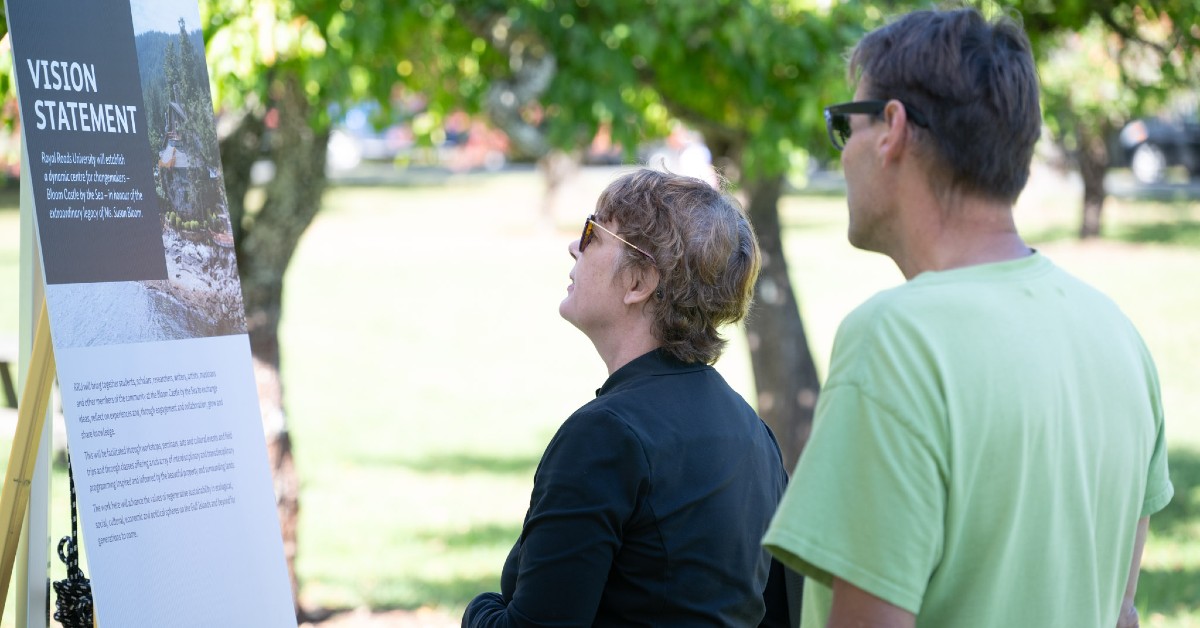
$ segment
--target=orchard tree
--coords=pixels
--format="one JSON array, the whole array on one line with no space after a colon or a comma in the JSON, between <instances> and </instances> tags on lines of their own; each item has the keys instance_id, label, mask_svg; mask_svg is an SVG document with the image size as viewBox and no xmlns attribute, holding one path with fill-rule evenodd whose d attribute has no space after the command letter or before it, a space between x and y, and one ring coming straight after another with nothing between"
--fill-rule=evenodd
<instances>
[{"instance_id":1,"label":"orchard tree","mask_svg":"<svg viewBox=\"0 0 1200 628\"><path fill-rule=\"evenodd\" d=\"M1045 53L1039 66L1042 83L1042 100L1046 115L1046 125L1051 137L1068 164L1079 172L1083 185L1083 207L1079 233L1082 239L1100 235L1102 209L1107 195L1105 178L1112 161L1109 151L1109 141L1124 121L1129 119L1136 106L1135 92L1125 86L1120 64L1113 48L1118 45L1117 39L1105 31L1096 20L1080 31L1065 33L1053 38L1056 45Z\"/></svg>"},{"instance_id":2,"label":"orchard tree","mask_svg":"<svg viewBox=\"0 0 1200 628\"><path fill-rule=\"evenodd\" d=\"M272 470L287 563L298 613L302 615L295 567L299 502L299 490L281 375L282 357L279 339L285 274L299 241L319 210L326 185L326 154L334 106L352 99L382 96L397 77L396 45L386 35L387 26L399 17L381 3L356 3L356 9L337 16L322 2L246 0L206 0L201 5L219 131L221 156L246 312L246 319L270 465ZM251 169L260 160L272 165L273 176L262 186L260 203L250 204ZM365 12L373 10L377 15L368 21Z\"/></svg>"},{"instance_id":3,"label":"orchard tree","mask_svg":"<svg viewBox=\"0 0 1200 628\"><path fill-rule=\"evenodd\" d=\"M695 3L687 0L644 0L620 2L528 2L483 1L457 5L456 14L486 45L509 58L503 76L492 76L493 85L519 85L530 67L553 72L548 81L542 77L537 95L542 134L551 145L566 147L586 142L602 124L611 126L614 141L631 148L662 132L674 117L701 131L721 171L739 190L759 237L765 263L756 289L756 305L746 325L760 413L776 434L790 469L807 438L820 385L784 256L778 206L792 158L809 150L828 152L821 106L848 95L841 52L859 35L862 13L843 7L823 11L780 3L733 1ZM524 99L515 87L498 95L519 105Z\"/></svg>"},{"instance_id":4,"label":"orchard tree","mask_svg":"<svg viewBox=\"0 0 1200 628\"><path fill-rule=\"evenodd\" d=\"M517 144L533 155L585 145L603 124L611 127L614 141L631 148L665 132L670 117L680 118L702 131L725 175L740 188L764 250L764 267L748 332L761 413L776 432L789 465L794 463L808 433L819 384L784 256L777 210L791 156L809 147L827 151L820 105L847 95L840 52L858 35L863 16L845 9L802 10L766 2L695 3L685 0L626 0L622 2L474 1L412 0L400 3L364 2L335 6L320 2L266 3L209 0L208 42L223 130L222 155L239 250L248 321L288 547L294 552L296 487L279 374L278 328L281 314L283 276L295 246L320 206L331 106L369 97L387 106L397 84L430 99L414 130L436 138L439 118L456 109L486 110ZM251 164L265 158L276 165L261 208L245 207Z\"/></svg>"},{"instance_id":5,"label":"orchard tree","mask_svg":"<svg viewBox=\"0 0 1200 628\"><path fill-rule=\"evenodd\" d=\"M396 86L408 85L431 97L429 112L417 118L415 128L427 142L437 138L439 112L477 101L485 83L480 69L492 53L472 48L473 37L461 27L444 27L453 10L424 3L378 0L332 3L315 0L203 0L201 6L217 110L221 153L246 310L246 319L289 571L300 614L296 563L299 490L281 375L283 360L279 339L285 274L298 243L318 212L326 186L326 156L334 116L349 105L365 101L380 102L382 116L390 115ZM251 167L267 161L273 174L259 189L260 201L251 204ZM328 417L348 421L353 417Z\"/></svg>"},{"instance_id":6,"label":"orchard tree","mask_svg":"<svg viewBox=\"0 0 1200 628\"><path fill-rule=\"evenodd\" d=\"M1034 47L1041 71L1044 115L1053 138L1073 166L1079 170L1084 185L1080 238L1100 236L1103 205L1107 196L1104 178L1112 161L1110 139L1124 121L1157 110L1172 91L1198 84L1196 52L1200 49L1200 5L1193 0L1132 0L1096 4L1079 0L1051 3L1040 0L1018 0L1013 6L1020 11Z\"/></svg>"}]
</instances>

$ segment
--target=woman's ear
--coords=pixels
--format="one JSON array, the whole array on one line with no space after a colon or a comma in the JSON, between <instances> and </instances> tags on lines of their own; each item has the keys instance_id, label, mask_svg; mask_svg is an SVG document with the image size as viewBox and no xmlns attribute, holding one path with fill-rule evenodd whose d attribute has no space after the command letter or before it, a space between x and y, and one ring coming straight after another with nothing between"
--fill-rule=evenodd
<instances>
[{"instance_id":1,"label":"woman's ear","mask_svg":"<svg viewBox=\"0 0 1200 628\"><path fill-rule=\"evenodd\" d=\"M658 292L659 274L657 268L636 268L629 271L630 280L624 298L624 304L629 305L648 302Z\"/></svg>"}]
</instances>

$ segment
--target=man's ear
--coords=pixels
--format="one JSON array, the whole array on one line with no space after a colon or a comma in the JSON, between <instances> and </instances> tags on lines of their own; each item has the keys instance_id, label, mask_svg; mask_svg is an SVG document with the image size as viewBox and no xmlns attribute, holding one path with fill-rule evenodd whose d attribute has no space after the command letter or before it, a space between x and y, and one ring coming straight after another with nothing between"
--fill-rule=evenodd
<instances>
[{"instance_id":1,"label":"man's ear","mask_svg":"<svg viewBox=\"0 0 1200 628\"><path fill-rule=\"evenodd\" d=\"M907 120L907 113L903 105L898 100L890 100L886 106L883 113L885 122L887 126L887 131L879 136L878 147L885 163L898 160L902 155L910 138Z\"/></svg>"},{"instance_id":2,"label":"man's ear","mask_svg":"<svg viewBox=\"0 0 1200 628\"><path fill-rule=\"evenodd\" d=\"M629 271L629 281L623 301L627 305L632 305L648 302L653 296L660 278L657 268L636 268Z\"/></svg>"}]
</instances>

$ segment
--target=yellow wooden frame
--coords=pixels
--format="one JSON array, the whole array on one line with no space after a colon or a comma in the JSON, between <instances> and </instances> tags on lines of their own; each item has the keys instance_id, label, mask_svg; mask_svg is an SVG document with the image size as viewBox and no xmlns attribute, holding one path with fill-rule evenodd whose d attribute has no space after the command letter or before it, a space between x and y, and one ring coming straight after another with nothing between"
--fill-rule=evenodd
<instances>
[{"instance_id":1,"label":"yellow wooden frame","mask_svg":"<svg viewBox=\"0 0 1200 628\"><path fill-rule=\"evenodd\" d=\"M42 432L46 420L56 369L46 304L43 300L35 330L29 366L18 405L18 418L0 501L0 521L4 522L5 532L0 550L0 618L2 618L30 496L30 488Z\"/></svg>"}]
</instances>

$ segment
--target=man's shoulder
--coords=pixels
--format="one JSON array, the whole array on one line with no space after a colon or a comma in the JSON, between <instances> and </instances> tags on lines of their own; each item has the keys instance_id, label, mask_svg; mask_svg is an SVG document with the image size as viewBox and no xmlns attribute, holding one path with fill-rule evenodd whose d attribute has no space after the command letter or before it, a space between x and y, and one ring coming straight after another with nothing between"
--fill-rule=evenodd
<instances>
[{"instance_id":1,"label":"man's shoulder","mask_svg":"<svg viewBox=\"0 0 1200 628\"><path fill-rule=\"evenodd\" d=\"M1086 309L1099 308L1122 318L1120 307L1110 297L1094 286L1058 266L1038 253L1023 259L922 274L903 284L878 292L854 309L843 321L843 325L851 328L878 327L880 322L910 320L915 324L935 323L940 326L969 322L975 314L1014 309L1043 308L1049 306L1068 309Z\"/></svg>"},{"instance_id":2,"label":"man's shoulder","mask_svg":"<svg viewBox=\"0 0 1200 628\"><path fill-rule=\"evenodd\" d=\"M885 338L903 330L906 335L912 325L919 325L928 318L922 314L930 310L937 311L940 303L951 303L955 300L952 289L926 290L916 289L909 282L876 293L850 311L840 324L838 331L838 338L849 337L873 337L877 339Z\"/></svg>"}]
</instances>

